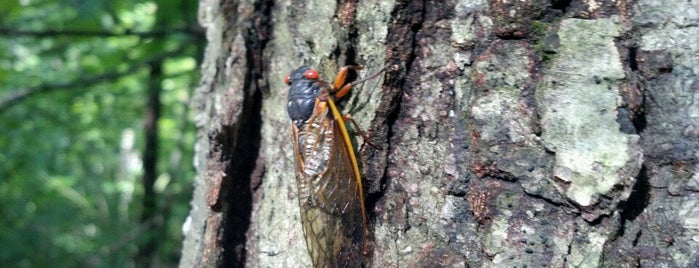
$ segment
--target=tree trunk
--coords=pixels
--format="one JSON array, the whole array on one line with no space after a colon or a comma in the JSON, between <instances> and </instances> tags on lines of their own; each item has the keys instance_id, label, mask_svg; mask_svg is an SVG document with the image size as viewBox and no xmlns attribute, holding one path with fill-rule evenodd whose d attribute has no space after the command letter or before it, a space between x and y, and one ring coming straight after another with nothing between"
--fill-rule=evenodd
<instances>
[{"instance_id":1,"label":"tree trunk","mask_svg":"<svg viewBox=\"0 0 699 268\"><path fill-rule=\"evenodd\" d=\"M155 189L155 183L157 179L158 173L157 165L159 148L158 143L158 121L161 115L161 86L163 77L162 60L156 60L150 64L150 83L148 86L146 101L146 107L144 123L145 136L143 158L143 203L142 201L143 210L140 216L140 224L145 228L159 231L148 232L142 237L142 241L138 248L137 263L145 267L151 267L156 252L159 246L159 241L158 236L162 235L161 230L163 230L163 211L160 210L165 208L158 203L159 197Z\"/></svg>"},{"instance_id":2,"label":"tree trunk","mask_svg":"<svg viewBox=\"0 0 699 268\"><path fill-rule=\"evenodd\" d=\"M319 70L323 80L330 81L339 67L351 63L365 66L360 78L387 65L385 74L356 88L344 107L367 133L372 146L358 138L358 154L365 184L373 250L368 267L517 267L526 266L567 267L690 267L699 265L699 163L699 85L697 63L699 27L696 2L674 1L396 1L227 1L207 0L200 3L200 22L206 27L209 42L202 68L202 80L194 103L199 131L195 162L198 172L191 214L184 228L186 235L180 267L310 267L299 216L291 128L287 113L285 75L303 63Z\"/></svg>"}]
</instances>

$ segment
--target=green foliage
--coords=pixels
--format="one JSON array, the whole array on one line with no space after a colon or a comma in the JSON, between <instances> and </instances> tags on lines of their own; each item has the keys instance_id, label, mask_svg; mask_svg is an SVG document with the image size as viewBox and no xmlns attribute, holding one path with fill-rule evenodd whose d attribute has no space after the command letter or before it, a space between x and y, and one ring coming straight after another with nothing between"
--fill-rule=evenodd
<instances>
[{"instance_id":1,"label":"green foliage","mask_svg":"<svg viewBox=\"0 0 699 268\"><path fill-rule=\"evenodd\" d=\"M542 21L538 20L534 20L531 24L531 28L532 34L539 38L543 37L546 33L549 26L549 23Z\"/></svg>"},{"instance_id":2,"label":"green foliage","mask_svg":"<svg viewBox=\"0 0 699 268\"><path fill-rule=\"evenodd\" d=\"M136 256L146 237L157 237L158 245L151 259L160 266L173 267L178 261L182 236L180 227L187 215L193 175L192 146L195 136L187 104L198 79L198 67L203 41L196 24L197 1L71 1L24 0L2 2L0 10L0 267L118 267L141 266ZM155 183L158 217L149 221L141 221L143 190L141 161L147 93L153 81L160 92L162 108L158 124L158 178ZM162 68L162 74L154 78L153 67Z\"/></svg>"},{"instance_id":3,"label":"green foliage","mask_svg":"<svg viewBox=\"0 0 699 268\"><path fill-rule=\"evenodd\" d=\"M543 64L547 64L551 59L553 54L555 54L555 48L556 44L552 42L555 33L554 29L548 29L551 27L551 23L543 21L536 20L532 22L531 27L532 34L535 39L534 50L537 56Z\"/></svg>"}]
</instances>

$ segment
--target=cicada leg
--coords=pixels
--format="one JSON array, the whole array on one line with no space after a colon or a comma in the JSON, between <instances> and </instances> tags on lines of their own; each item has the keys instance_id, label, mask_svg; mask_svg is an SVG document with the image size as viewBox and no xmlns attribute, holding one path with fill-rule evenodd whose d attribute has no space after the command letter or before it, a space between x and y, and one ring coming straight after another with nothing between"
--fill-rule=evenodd
<instances>
[{"instance_id":1,"label":"cicada leg","mask_svg":"<svg viewBox=\"0 0 699 268\"><path fill-rule=\"evenodd\" d=\"M342 67L336 76L335 80L333 84L333 91L335 99L336 100L340 99L350 91L352 87L356 85L375 78L379 75L384 72L388 65L384 66L379 70L372 74L362 79L346 84L345 83L348 72L350 69L355 70L360 70L364 68L361 66L347 65L349 66Z\"/></svg>"},{"instance_id":2,"label":"cicada leg","mask_svg":"<svg viewBox=\"0 0 699 268\"><path fill-rule=\"evenodd\" d=\"M333 88L335 99L340 99L350 91L354 84L354 83L345 84L346 80L349 70L360 70L364 68L361 66L348 65L341 68L338 72L336 76L333 84Z\"/></svg>"},{"instance_id":3,"label":"cicada leg","mask_svg":"<svg viewBox=\"0 0 699 268\"><path fill-rule=\"evenodd\" d=\"M350 114L346 114L342 116L342 117L344 121L348 121L352 123L353 126L355 131L361 135L364 141L365 142L375 148L380 149L381 149L381 147L371 142L368 135L367 134L358 124L351 116Z\"/></svg>"}]
</instances>

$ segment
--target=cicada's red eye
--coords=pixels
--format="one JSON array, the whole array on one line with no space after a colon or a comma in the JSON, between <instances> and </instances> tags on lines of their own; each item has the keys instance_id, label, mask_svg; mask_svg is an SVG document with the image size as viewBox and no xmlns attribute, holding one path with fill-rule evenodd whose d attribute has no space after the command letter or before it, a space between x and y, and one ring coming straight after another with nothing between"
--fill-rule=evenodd
<instances>
[{"instance_id":1,"label":"cicada's red eye","mask_svg":"<svg viewBox=\"0 0 699 268\"><path fill-rule=\"evenodd\" d=\"M308 79L315 80L319 78L319 76L318 72L312 69L308 69L304 74L304 78L305 77Z\"/></svg>"},{"instance_id":2,"label":"cicada's red eye","mask_svg":"<svg viewBox=\"0 0 699 268\"><path fill-rule=\"evenodd\" d=\"M289 85L290 75L287 75L284 79L284 83L288 85Z\"/></svg>"}]
</instances>

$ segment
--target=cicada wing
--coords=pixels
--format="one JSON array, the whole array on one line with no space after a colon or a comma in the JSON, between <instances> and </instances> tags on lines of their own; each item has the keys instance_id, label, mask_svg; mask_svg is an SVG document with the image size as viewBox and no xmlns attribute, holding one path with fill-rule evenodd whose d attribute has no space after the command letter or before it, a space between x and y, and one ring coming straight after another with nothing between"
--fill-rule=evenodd
<instances>
[{"instance_id":1,"label":"cicada wing","mask_svg":"<svg viewBox=\"0 0 699 268\"><path fill-rule=\"evenodd\" d=\"M333 141L333 158L331 158L330 165L337 167L329 169L326 178L337 185L333 185L334 191L331 191L333 212L337 217L339 224L334 230L334 258L338 267L360 267L361 264L364 239L366 229L363 215L364 211L363 202L358 182L360 178L356 178L354 169L355 165L351 161L350 154L354 154L352 147L347 145L341 135L348 135L340 130L339 124L345 124L341 121L334 121L334 129L335 137ZM337 241L343 241L338 244Z\"/></svg>"},{"instance_id":2,"label":"cicada wing","mask_svg":"<svg viewBox=\"0 0 699 268\"><path fill-rule=\"evenodd\" d=\"M306 151L302 148L303 167L297 175L302 223L308 249L315 267L361 267L362 254L365 231L363 216L362 198L350 154L354 153L342 137L343 133L338 125L344 123L327 116L317 128L309 127L303 135L305 140L314 143L303 147L314 149ZM321 171L314 174L314 170Z\"/></svg>"}]
</instances>

